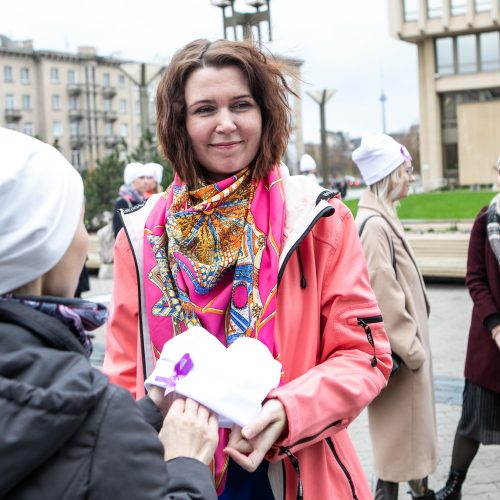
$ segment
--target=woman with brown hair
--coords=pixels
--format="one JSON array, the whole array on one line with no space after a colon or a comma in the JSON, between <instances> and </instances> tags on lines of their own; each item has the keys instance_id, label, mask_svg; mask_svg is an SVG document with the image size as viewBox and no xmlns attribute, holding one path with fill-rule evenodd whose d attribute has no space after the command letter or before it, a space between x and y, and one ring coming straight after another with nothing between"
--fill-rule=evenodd
<instances>
[{"instance_id":1,"label":"woman with brown hair","mask_svg":"<svg viewBox=\"0 0 500 500\"><path fill-rule=\"evenodd\" d=\"M158 137L161 149L174 167L176 178L164 193L152 196L142 209L123 215L125 231L119 233L115 250L115 281L103 371L138 397L144 393L144 380L152 371L166 341L199 324L227 347L240 337L257 337L283 365L281 385L269 393L256 420L242 428L220 429L220 442L213 461L214 482L222 499L321 498L370 498L369 488L345 428L384 387L391 366L390 353L380 313L371 290L356 230L349 210L329 192L303 176L291 177L280 159L284 153L290 130L289 89L281 66L250 43L197 40L183 47L173 58L160 83L157 98Z\"/></svg>"}]
</instances>

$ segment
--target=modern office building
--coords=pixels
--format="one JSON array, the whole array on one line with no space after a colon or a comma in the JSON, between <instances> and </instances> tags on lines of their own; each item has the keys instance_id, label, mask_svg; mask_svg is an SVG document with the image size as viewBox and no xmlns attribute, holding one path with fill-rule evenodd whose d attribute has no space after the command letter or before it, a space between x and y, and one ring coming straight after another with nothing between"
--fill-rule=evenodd
<instances>
[{"instance_id":1,"label":"modern office building","mask_svg":"<svg viewBox=\"0 0 500 500\"><path fill-rule=\"evenodd\" d=\"M0 34L0 125L37 137L46 142L55 145L75 167L82 169L95 164L95 160L108 154L123 137L131 149L137 145L142 134L141 125L141 111L139 87L122 68L131 62L97 55L95 47L80 47L77 54L33 49L33 41L15 42Z\"/></svg>"},{"instance_id":2,"label":"modern office building","mask_svg":"<svg viewBox=\"0 0 500 500\"><path fill-rule=\"evenodd\" d=\"M493 183L494 177L494 165L500 153L500 0L389 0L389 30L394 37L417 45L418 52L420 114L420 153L423 184L426 189L432 189L447 184L459 183L464 185Z\"/></svg>"}]
</instances>

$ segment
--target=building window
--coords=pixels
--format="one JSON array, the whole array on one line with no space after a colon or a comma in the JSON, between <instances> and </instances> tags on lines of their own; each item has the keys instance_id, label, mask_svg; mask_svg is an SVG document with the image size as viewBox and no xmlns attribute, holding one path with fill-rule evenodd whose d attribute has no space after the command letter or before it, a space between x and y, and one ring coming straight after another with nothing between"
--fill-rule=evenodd
<instances>
[{"instance_id":1,"label":"building window","mask_svg":"<svg viewBox=\"0 0 500 500\"><path fill-rule=\"evenodd\" d=\"M440 18L442 17L442 0L428 0L427 3L427 18L429 19Z\"/></svg>"},{"instance_id":2,"label":"building window","mask_svg":"<svg viewBox=\"0 0 500 500\"><path fill-rule=\"evenodd\" d=\"M494 32L481 33L479 36L480 54L480 61L481 71L494 71L500 69L500 32L496 31Z\"/></svg>"},{"instance_id":3,"label":"building window","mask_svg":"<svg viewBox=\"0 0 500 500\"><path fill-rule=\"evenodd\" d=\"M59 75L58 68L56 68L52 67L51 69L50 67L50 79L52 83L58 83L59 81Z\"/></svg>"},{"instance_id":4,"label":"building window","mask_svg":"<svg viewBox=\"0 0 500 500\"><path fill-rule=\"evenodd\" d=\"M103 106L105 111L111 111L112 109L112 103L111 99L104 99L103 102Z\"/></svg>"},{"instance_id":5,"label":"building window","mask_svg":"<svg viewBox=\"0 0 500 500\"><path fill-rule=\"evenodd\" d=\"M464 35L456 38L457 48L457 67L458 73L472 73L477 71L477 52L476 35L473 34L469 35Z\"/></svg>"},{"instance_id":6,"label":"building window","mask_svg":"<svg viewBox=\"0 0 500 500\"><path fill-rule=\"evenodd\" d=\"M78 100L77 96L70 96L69 99L69 108L70 110L74 110L78 109Z\"/></svg>"},{"instance_id":7,"label":"building window","mask_svg":"<svg viewBox=\"0 0 500 500\"><path fill-rule=\"evenodd\" d=\"M14 109L15 107L15 102L14 95L12 94L6 94L5 97L5 108L8 109Z\"/></svg>"},{"instance_id":8,"label":"building window","mask_svg":"<svg viewBox=\"0 0 500 500\"><path fill-rule=\"evenodd\" d=\"M51 98L52 106L52 110L60 110L61 106L60 101L60 96L58 95L52 95L52 100Z\"/></svg>"},{"instance_id":9,"label":"building window","mask_svg":"<svg viewBox=\"0 0 500 500\"><path fill-rule=\"evenodd\" d=\"M22 106L23 110L31 110L31 96L29 95L23 95L22 98Z\"/></svg>"},{"instance_id":10,"label":"building window","mask_svg":"<svg viewBox=\"0 0 500 500\"><path fill-rule=\"evenodd\" d=\"M10 122L6 124L6 128L11 129L9 130L17 131L17 123L15 122Z\"/></svg>"},{"instance_id":11,"label":"building window","mask_svg":"<svg viewBox=\"0 0 500 500\"><path fill-rule=\"evenodd\" d=\"M80 168L81 166L81 154L80 149L72 149L71 152L71 162L74 167Z\"/></svg>"},{"instance_id":12,"label":"building window","mask_svg":"<svg viewBox=\"0 0 500 500\"><path fill-rule=\"evenodd\" d=\"M23 84L29 83L29 68L24 67L20 69L20 79Z\"/></svg>"},{"instance_id":13,"label":"building window","mask_svg":"<svg viewBox=\"0 0 500 500\"><path fill-rule=\"evenodd\" d=\"M13 80L13 74L12 67L10 66L4 66L4 81L7 82L12 82Z\"/></svg>"},{"instance_id":14,"label":"building window","mask_svg":"<svg viewBox=\"0 0 500 500\"><path fill-rule=\"evenodd\" d=\"M475 0L475 12L481 12L490 11L492 6L491 4L491 0Z\"/></svg>"},{"instance_id":15,"label":"building window","mask_svg":"<svg viewBox=\"0 0 500 500\"><path fill-rule=\"evenodd\" d=\"M409 22L418 21L419 7L419 0L404 0L404 21Z\"/></svg>"},{"instance_id":16,"label":"building window","mask_svg":"<svg viewBox=\"0 0 500 500\"><path fill-rule=\"evenodd\" d=\"M451 0L451 15L454 16L461 16L466 14L466 10L467 0Z\"/></svg>"},{"instance_id":17,"label":"building window","mask_svg":"<svg viewBox=\"0 0 500 500\"><path fill-rule=\"evenodd\" d=\"M110 85L110 74L108 73L104 73L103 76L103 86L105 87L109 87Z\"/></svg>"},{"instance_id":18,"label":"building window","mask_svg":"<svg viewBox=\"0 0 500 500\"><path fill-rule=\"evenodd\" d=\"M23 126L23 133L30 136L33 136L34 134L33 124L28 122L26 122Z\"/></svg>"},{"instance_id":19,"label":"building window","mask_svg":"<svg viewBox=\"0 0 500 500\"><path fill-rule=\"evenodd\" d=\"M437 38L435 42L437 74L441 75L449 75L455 73L454 62L454 57L453 38L449 37L443 38Z\"/></svg>"},{"instance_id":20,"label":"building window","mask_svg":"<svg viewBox=\"0 0 500 500\"><path fill-rule=\"evenodd\" d=\"M112 122L107 122L105 125L105 130L106 136L112 136L113 134L113 126Z\"/></svg>"},{"instance_id":21,"label":"building window","mask_svg":"<svg viewBox=\"0 0 500 500\"><path fill-rule=\"evenodd\" d=\"M79 136L80 134L80 123L77 121L71 121L70 124L70 134L73 136Z\"/></svg>"},{"instance_id":22,"label":"building window","mask_svg":"<svg viewBox=\"0 0 500 500\"><path fill-rule=\"evenodd\" d=\"M75 84L76 82L76 74L75 70L71 69L67 71L67 79L69 84Z\"/></svg>"},{"instance_id":23,"label":"building window","mask_svg":"<svg viewBox=\"0 0 500 500\"><path fill-rule=\"evenodd\" d=\"M118 78L118 85L120 89L124 89L125 87L125 76L123 75L119 75Z\"/></svg>"},{"instance_id":24,"label":"building window","mask_svg":"<svg viewBox=\"0 0 500 500\"><path fill-rule=\"evenodd\" d=\"M123 122L120 126L120 136L123 138L127 138L128 136L128 124L124 123Z\"/></svg>"},{"instance_id":25,"label":"building window","mask_svg":"<svg viewBox=\"0 0 500 500\"><path fill-rule=\"evenodd\" d=\"M127 100L125 99L120 99L119 104L119 112L122 114L126 114L127 112Z\"/></svg>"},{"instance_id":26,"label":"building window","mask_svg":"<svg viewBox=\"0 0 500 500\"><path fill-rule=\"evenodd\" d=\"M135 112L136 114L140 114L140 102L141 101L137 100L135 102Z\"/></svg>"},{"instance_id":27,"label":"building window","mask_svg":"<svg viewBox=\"0 0 500 500\"><path fill-rule=\"evenodd\" d=\"M52 129L53 135L54 137L58 137L62 136L63 132L63 125L61 121L57 120L55 120L54 122L53 120Z\"/></svg>"}]
</instances>

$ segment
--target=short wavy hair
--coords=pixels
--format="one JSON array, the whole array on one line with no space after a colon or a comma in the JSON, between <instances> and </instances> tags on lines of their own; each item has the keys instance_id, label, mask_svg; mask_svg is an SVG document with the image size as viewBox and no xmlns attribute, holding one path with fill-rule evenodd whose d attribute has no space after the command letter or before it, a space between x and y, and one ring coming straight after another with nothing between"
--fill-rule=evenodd
<instances>
[{"instance_id":1,"label":"short wavy hair","mask_svg":"<svg viewBox=\"0 0 500 500\"><path fill-rule=\"evenodd\" d=\"M223 40L212 42L205 39L198 39L186 45L174 55L158 86L156 103L157 113L157 134L161 152L172 164L175 171L184 182L191 186L196 185L199 179L203 179L203 166L196 160L186 126L185 86L189 77L196 69L208 67L220 68L230 66L239 68L247 79L250 91L260 109L262 118L262 132L259 149L252 165L252 176L256 179L262 179L282 157L285 151L291 127L291 111L288 101L288 93L295 95L284 77L288 72L284 64L271 57L267 57L251 42L239 42Z\"/></svg>"}]
</instances>

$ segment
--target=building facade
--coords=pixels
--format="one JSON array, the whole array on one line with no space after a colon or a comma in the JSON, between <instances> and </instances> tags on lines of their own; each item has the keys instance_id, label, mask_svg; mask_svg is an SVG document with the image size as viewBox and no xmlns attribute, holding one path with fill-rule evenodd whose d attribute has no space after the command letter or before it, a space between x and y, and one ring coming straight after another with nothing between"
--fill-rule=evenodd
<instances>
[{"instance_id":1,"label":"building facade","mask_svg":"<svg viewBox=\"0 0 500 500\"><path fill-rule=\"evenodd\" d=\"M495 175L494 167L500 152L500 0L389 0L389 28L392 36L416 44L418 49L420 116L420 152L422 181L425 189L433 189L448 184L487 184L493 182Z\"/></svg>"},{"instance_id":2,"label":"building facade","mask_svg":"<svg viewBox=\"0 0 500 500\"><path fill-rule=\"evenodd\" d=\"M139 87L121 67L127 62L113 58L98 56L93 47L80 47L77 54L40 50L34 50L32 42L15 42L0 34L0 125L37 137L50 144L55 145L76 168L81 169L94 165L96 160L109 154L122 138L132 149L137 145L142 135L141 122L141 108Z\"/></svg>"}]
</instances>

